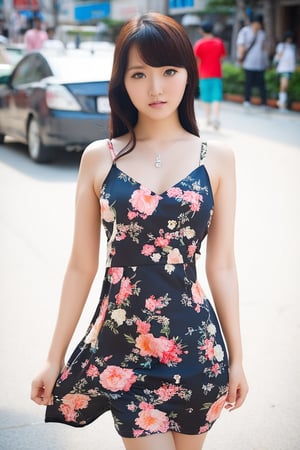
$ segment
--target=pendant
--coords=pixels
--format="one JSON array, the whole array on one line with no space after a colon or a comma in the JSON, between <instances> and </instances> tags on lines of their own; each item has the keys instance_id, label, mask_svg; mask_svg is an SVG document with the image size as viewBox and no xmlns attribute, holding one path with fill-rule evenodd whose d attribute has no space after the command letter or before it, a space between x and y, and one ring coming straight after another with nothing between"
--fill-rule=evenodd
<instances>
[{"instance_id":1,"label":"pendant","mask_svg":"<svg viewBox=\"0 0 300 450\"><path fill-rule=\"evenodd\" d=\"M155 157L155 166L156 168L160 168L161 167L161 163L160 154L157 154Z\"/></svg>"}]
</instances>

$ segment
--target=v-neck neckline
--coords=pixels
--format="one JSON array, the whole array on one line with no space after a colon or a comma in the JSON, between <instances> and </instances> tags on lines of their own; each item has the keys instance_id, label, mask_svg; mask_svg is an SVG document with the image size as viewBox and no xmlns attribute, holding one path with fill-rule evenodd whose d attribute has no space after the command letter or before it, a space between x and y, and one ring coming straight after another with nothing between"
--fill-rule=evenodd
<instances>
[{"instance_id":1,"label":"v-neck neckline","mask_svg":"<svg viewBox=\"0 0 300 450\"><path fill-rule=\"evenodd\" d=\"M206 168L203 163L201 164L194 169L190 171L187 175L183 177L179 180L160 193L158 193L154 190L143 183L138 181L135 177L133 177L123 170L119 168L116 164L117 163L113 163L112 168L114 168L121 174L122 174L127 177L134 182L134 183L147 190L153 195L156 195L162 197L167 194L167 192L171 189L176 187L190 177L198 170L201 168L203 168L207 174L208 178L209 178Z\"/></svg>"}]
</instances>

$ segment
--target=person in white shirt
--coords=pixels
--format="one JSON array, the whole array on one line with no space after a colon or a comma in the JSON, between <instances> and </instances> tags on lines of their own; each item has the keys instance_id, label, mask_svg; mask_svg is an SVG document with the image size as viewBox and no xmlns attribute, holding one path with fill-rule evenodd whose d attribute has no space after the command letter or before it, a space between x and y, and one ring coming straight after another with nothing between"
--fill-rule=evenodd
<instances>
[{"instance_id":1,"label":"person in white shirt","mask_svg":"<svg viewBox=\"0 0 300 450\"><path fill-rule=\"evenodd\" d=\"M249 106L253 87L257 87L260 92L261 101L262 105L266 105L265 70L267 66L267 51L266 34L263 28L263 17L260 15L256 15L251 19L251 23L240 30L237 37L237 55L238 61L244 69L245 73L244 105Z\"/></svg>"},{"instance_id":2,"label":"person in white shirt","mask_svg":"<svg viewBox=\"0 0 300 450\"><path fill-rule=\"evenodd\" d=\"M294 43L294 35L292 31L287 31L284 35L282 42L278 43L276 49L274 60L276 67L276 72L278 73L280 80L280 85L277 104L279 108L285 110L287 106L288 93L287 93L290 79L292 74L295 70L296 66L296 47Z\"/></svg>"},{"instance_id":3,"label":"person in white shirt","mask_svg":"<svg viewBox=\"0 0 300 450\"><path fill-rule=\"evenodd\" d=\"M43 42L42 49L49 49L62 50L65 48L64 44L61 40L56 38L55 33L55 28L53 27L48 27L46 30L48 38L47 40Z\"/></svg>"}]
</instances>

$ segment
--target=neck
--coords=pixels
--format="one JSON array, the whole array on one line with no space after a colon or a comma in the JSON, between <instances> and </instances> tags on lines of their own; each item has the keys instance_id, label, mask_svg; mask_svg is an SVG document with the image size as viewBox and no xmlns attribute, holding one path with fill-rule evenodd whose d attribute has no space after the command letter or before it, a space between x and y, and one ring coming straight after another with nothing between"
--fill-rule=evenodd
<instances>
[{"instance_id":1,"label":"neck","mask_svg":"<svg viewBox=\"0 0 300 450\"><path fill-rule=\"evenodd\" d=\"M177 115L175 117L171 117L167 119L163 120L151 120L147 118L139 117L135 130L137 140L165 141L176 140L176 136L183 136L186 132L182 126Z\"/></svg>"}]
</instances>

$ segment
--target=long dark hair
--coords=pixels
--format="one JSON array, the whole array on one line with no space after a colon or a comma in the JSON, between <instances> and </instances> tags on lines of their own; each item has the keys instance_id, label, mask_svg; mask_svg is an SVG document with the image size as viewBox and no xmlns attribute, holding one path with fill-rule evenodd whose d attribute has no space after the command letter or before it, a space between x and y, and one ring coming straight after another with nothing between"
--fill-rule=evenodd
<instances>
[{"instance_id":1,"label":"long dark hair","mask_svg":"<svg viewBox=\"0 0 300 450\"><path fill-rule=\"evenodd\" d=\"M196 89L198 85L198 73L192 45L183 27L172 18L158 13L149 13L138 18L133 19L123 26L116 42L112 73L109 88L109 100L111 109L110 124L110 138L118 137L130 132L130 140L124 149L119 153L119 157L132 150L136 144L134 129L138 119L138 111L132 103L125 88L124 81L125 73L127 68L129 52L132 46L136 45L144 62L149 65L155 67L167 66L184 67L188 74L188 82L181 102L178 108L179 119L183 128L194 135L199 136L199 132L194 111L194 101Z\"/></svg>"}]
</instances>

